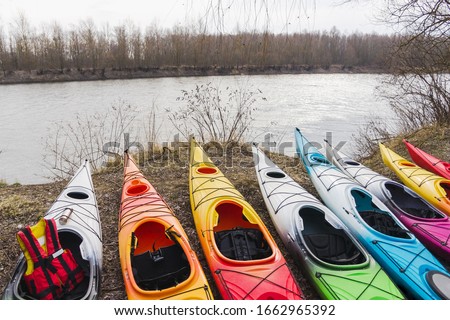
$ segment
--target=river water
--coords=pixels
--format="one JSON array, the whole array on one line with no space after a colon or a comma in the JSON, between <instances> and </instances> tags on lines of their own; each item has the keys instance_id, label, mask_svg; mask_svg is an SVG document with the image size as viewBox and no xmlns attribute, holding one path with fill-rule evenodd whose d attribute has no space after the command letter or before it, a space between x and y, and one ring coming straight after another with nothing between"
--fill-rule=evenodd
<instances>
[{"instance_id":1,"label":"river water","mask_svg":"<svg viewBox=\"0 0 450 320\"><path fill-rule=\"evenodd\" d=\"M222 88L240 86L262 91L260 95L264 100L259 99L255 105L257 109L253 114L255 119L249 131L248 139L258 142L263 142L268 133L274 134L271 140L277 142L277 146L283 145L281 152L293 155L294 128L299 127L309 140L320 142L327 136L331 135L334 144L346 140L344 150L350 154L355 147L352 142L353 136L358 134L358 129L375 115L388 120L394 117L387 102L376 95L376 88L382 84L383 75L367 74L303 74L297 75L198 77L125 80L8 85L0 85L0 180L12 183L32 184L47 182L49 174L43 159L48 152L44 143L52 138L54 123L68 123L73 120L76 114L106 113L119 101L123 101L144 112L155 105L158 111L156 119L160 128L158 141L172 141L176 131L167 117L166 107L176 111L182 103L176 99L181 96L182 90L190 90L199 85L211 82Z\"/></svg>"}]
</instances>

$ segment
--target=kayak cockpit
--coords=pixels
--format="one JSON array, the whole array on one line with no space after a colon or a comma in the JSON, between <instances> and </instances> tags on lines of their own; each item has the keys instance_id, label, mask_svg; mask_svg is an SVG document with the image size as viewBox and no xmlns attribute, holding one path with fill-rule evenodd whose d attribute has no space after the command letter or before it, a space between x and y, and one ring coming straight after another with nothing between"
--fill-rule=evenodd
<instances>
[{"instance_id":1,"label":"kayak cockpit","mask_svg":"<svg viewBox=\"0 0 450 320\"><path fill-rule=\"evenodd\" d=\"M71 290L65 293L60 299L63 300L77 300L84 299L91 294L90 284L91 278L90 274L91 270L90 261L83 258L80 246L83 240L80 235L72 231L64 230L59 230L58 235L61 247L67 250L70 250L76 262L82 269L85 275L86 275L81 283ZM26 262L23 265L23 270L18 284L14 289L14 295L20 299L32 300L37 299L29 295L23 276L26 266Z\"/></svg>"},{"instance_id":2,"label":"kayak cockpit","mask_svg":"<svg viewBox=\"0 0 450 320\"><path fill-rule=\"evenodd\" d=\"M155 221L146 221L138 226L131 235L131 248L130 252L131 264L134 279L139 288L146 291L158 291L173 287L185 281L189 278L191 271L190 265L187 257L182 247L176 240L177 235L175 231L168 229L162 224Z\"/></svg>"},{"instance_id":3,"label":"kayak cockpit","mask_svg":"<svg viewBox=\"0 0 450 320\"><path fill-rule=\"evenodd\" d=\"M308 154L308 159L307 157L310 166L330 166L332 165L330 161L324 157L321 153L315 152L316 153L312 153Z\"/></svg>"},{"instance_id":4,"label":"kayak cockpit","mask_svg":"<svg viewBox=\"0 0 450 320\"><path fill-rule=\"evenodd\" d=\"M438 295L438 296L444 300L450 300L450 278L448 275L438 271L429 271L426 275L426 279L428 283L432 288Z\"/></svg>"},{"instance_id":5,"label":"kayak cockpit","mask_svg":"<svg viewBox=\"0 0 450 320\"><path fill-rule=\"evenodd\" d=\"M439 211L435 209L424 200L420 197L404 186L400 184L393 182L387 181L384 185L385 189L383 189L384 192L395 206L406 214L413 216L417 218L428 219L442 219L447 217Z\"/></svg>"},{"instance_id":6,"label":"kayak cockpit","mask_svg":"<svg viewBox=\"0 0 450 320\"><path fill-rule=\"evenodd\" d=\"M304 206L299 211L299 215L302 220L303 226L301 233L305 245L311 254L318 260L335 265L359 265L366 262L367 258L360 249L355 244L349 236L343 229L339 229L330 224L325 218L325 214L317 208L308 206Z\"/></svg>"},{"instance_id":7,"label":"kayak cockpit","mask_svg":"<svg viewBox=\"0 0 450 320\"><path fill-rule=\"evenodd\" d=\"M450 201L450 182L447 182L450 180L444 180L446 181L441 181L439 182L439 186L438 191L440 188L440 193L442 194L442 198L447 199L445 200Z\"/></svg>"},{"instance_id":8,"label":"kayak cockpit","mask_svg":"<svg viewBox=\"0 0 450 320\"><path fill-rule=\"evenodd\" d=\"M218 221L216 225L213 229L214 233L214 238L217 248L222 255L229 259L239 261L248 261L265 259L271 256L273 251L258 224L252 223L248 220L243 211L243 207L236 203L232 202L223 202L216 206L215 210L218 215Z\"/></svg>"},{"instance_id":9,"label":"kayak cockpit","mask_svg":"<svg viewBox=\"0 0 450 320\"><path fill-rule=\"evenodd\" d=\"M371 195L359 189L352 189L350 193L354 201L356 209L359 215L368 226L377 231L385 235L397 238L408 239L412 238L408 230L402 227L393 217L392 213L380 208L374 203Z\"/></svg>"}]
</instances>

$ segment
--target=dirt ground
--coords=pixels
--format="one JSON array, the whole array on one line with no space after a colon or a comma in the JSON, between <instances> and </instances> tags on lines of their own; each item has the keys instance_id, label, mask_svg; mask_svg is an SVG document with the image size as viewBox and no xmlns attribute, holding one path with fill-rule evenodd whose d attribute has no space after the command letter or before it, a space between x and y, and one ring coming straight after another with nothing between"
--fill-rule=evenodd
<instances>
[{"instance_id":1,"label":"dirt ground","mask_svg":"<svg viewBox=\"0 0 450 320\"><path fill-rule=\"evenodd\" d=\"M4 290L12 274L20 250L15 238L15 234L21 226L34 223L43 215L65 185L67 181L38 185L0 185L0 227L3 231L0 235L0 293ZM101 217L103 237L103 264L100 299L127 299L122 278L118 249L118 217L122 185L122 166L113 166L93 175L93 179ZM187 233L192 247L199 257L216 299L220 299L200 246L194 224L189 201L188 173L187 158L169 153L150 159L144 159L139 163L145 175L170 205ZM226 159L210 153L211 158L260 215L283 253L291 270L303 291L306 299L320 299L316 293L286 250L273 226L262 198L258 185L249 148L239 150L239 155ZM298 159L272 154L271 159L311 193L317 195L301 164ZM375 155L374 159L366 159L367 163L384 174L390 174L380 164ZM449 158L450 148L447 141L446 148L441 148L440 154ZM441 134L444 140L446 135Z\"/></svg>"},{"instance_id":2,"label":"dirt ground","mask_svg":"<svg viewBox=\"0 0 450 320\"><path fill-rule=\"evenodd\" d=\"M39 185L14 185L0 187L0 226L4 232L0 234L0 291L4 290L13 272L20 250L14 235L21 226L37 223L39 216L43 215L65 185L66 181L52 183ZM122 166L109 168L101 173L93 174L93 180L101 219L103 238L103 264L100 299L127 299L123 282L118 251L118 218L122 185ZM141 169L149 180L169 204L180 221L188 236L192 247L199 257L216 299L220 299L199 243L192 216L189 198L187 159L179 159L169 155L153 161L144 161L141 165ZM221 157L211 158L217 163L224 163L220 167L223 172L250 203L260 215L283 253L291 270L303 291L307 299L318 299L317 295L285 249L274 228L264 204L257 182L250 151L234 160L239 166L225 160ZM285 169L298 181L309 182L298 161L291 158L280 156L281 161L295 167Z\"/></svg>"}]
</instances>

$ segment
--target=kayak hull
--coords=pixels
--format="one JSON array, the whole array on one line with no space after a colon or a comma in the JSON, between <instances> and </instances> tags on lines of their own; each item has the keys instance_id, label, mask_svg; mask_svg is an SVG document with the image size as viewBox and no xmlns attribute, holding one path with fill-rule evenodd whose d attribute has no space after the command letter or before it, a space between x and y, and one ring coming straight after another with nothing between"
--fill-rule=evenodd
<instances>
[{"instance_id":1,"label":"kayak hull","mask_svg":"<svg viewBox=\"0 0 450 320\"><path fill-rule=\"evenodd\" d=\"M218 289L223 299L230 300L290 300L303 299L303 294L287 265L285 260L275 242L259 216L233 185L211 161L205 152L193 138L191 144L189 182L191 207L199 239L210 269Z\"/></svg>"},{"instance_id":2,"label":"kayak hull","mask_svg":"<svg viewBox=\"0 0 450 320\"><path fill-rule=\"evenodd\" d=\"M323 299L342 300L357 300L404 299L403 295L375 260L348 231L341 221L326 207L322 203L293 180L283 171L265 156L261 150L253 146L253 154L256 173L263 198L273 223L281 239Z\"/></svg>"},{"instance_id":3,"label":"kayak hull","mask_svg":"<svg viewBox=\"0 0 450 320\"><path fill-rule=\"evenodd\" d=\"M196 255L189 243L188 238L180 223L168 205L140 171L131 156L126 152L124 158L124 179L120 212L119 217L119 251L123 277L128 300L163 300L167 299L182 300L208 300L213 298L208 282Z\"/></svg>"},{"instance_id":4,"label":"kayak hull","mask_svg":"<svg viewBox=\"0 0 450 320\"><path fill-rule=\"evenodd\" d=\"M404 185L390 179L375 172L354 160L333 149L331 154L333 163L346 174L372 193L384 203L396 216L417 238L426 247L436 255L443 259L450 261L450 218L443 213L424 200L420 195Z\"/></svg>"},{"instance_id":5,"label":"kayak hull","mask_svg":"<svg viewBox=\"0 0 450 320\"><path fill-rule=\"evenodd\" d=\"M426 170L434 173L446 179L450 179L450 163L444 161L437 158L432 155L427 153L409 142L405 138L403 141L410 155L412 160L420 167Z\"/></svg>"},{"instance_id":6,"label":"kayak hull","mask_svg":"<svg viewBox=\"0 0 450 320\"><path fill-rule=\"evenodd\" d=\"M302 135L299 129L296 129L297 152L301 159L312 181L323 201L345 224L352 233L377 261L391 278L408 298L430 300L439 300L443 298L432 288L432 284L427 279L427 274L437 272L448 280L450 276L444 267L395 216L380 200L337 168Z\"/></svg>"},{"instance_id":7,"label":"kayak hull","mask_svg":"<svg viewBox=\"0 0 450 320\"><path fill-rule=\"evenodd\" d=\"M45 214L44 218L49 219L53 218L55 220L60 241L63 248L67 248L71 250L77 262L85 271L86 276L84 281L80 284L71 292L65 295L62 299L75 300L90 300L97 299L100 292L100 288L102 264L102 234L99 213L95 194L91 176L91 169L87 159L80 167ZM27 268L27 264L24 255L21 253L11 280L4 292L2 299L14 299L23 300L34 299L26 294L26 288L23 281L23 276ZM66 222L62 217L70 210L72 210Z\"/></svg>"},{"instance_id":8,"label":"kayak hull","mask_svg":"<svg viewBox=\"0 0 450 320\"><path fill-rule=\"evenodd\" d=\"M382 144L380 144L380 150L383 161L387 167L391 169L405 185L414 191L436 208L449 216L450 214L450 180L442 177L424 169L407 160Z\"/></svg>"}]
</instances>

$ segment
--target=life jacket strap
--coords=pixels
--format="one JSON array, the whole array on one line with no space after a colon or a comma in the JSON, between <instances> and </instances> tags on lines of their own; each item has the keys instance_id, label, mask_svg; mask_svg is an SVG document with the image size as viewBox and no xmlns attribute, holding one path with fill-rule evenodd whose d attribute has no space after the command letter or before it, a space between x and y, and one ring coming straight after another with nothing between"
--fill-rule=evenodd
<instances>
[{"instance_id":1,"label":"life jacket strap","mask_svg":"<svg viewBox=\"0 0 450 320\"><path fill-rule=\"evenodd\" d=\"M69 292L82 282L85 277L84 269L77 263L70 249L63 249L59 241L59 238L54 219L42 219L39 223L45 223L45 244L47 252L43 248L29 226L18 232L18 237L23 243L32 260L34 267L32 274L24 275L24 280L31 295L39 299L58 299L64 296L65 293Z\"/></svg>"}]
</instances>

